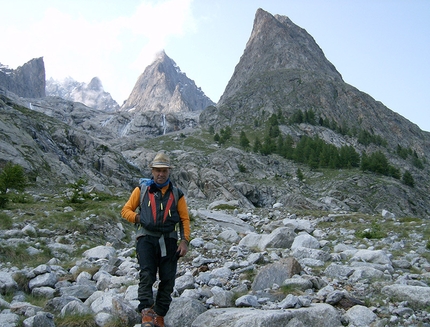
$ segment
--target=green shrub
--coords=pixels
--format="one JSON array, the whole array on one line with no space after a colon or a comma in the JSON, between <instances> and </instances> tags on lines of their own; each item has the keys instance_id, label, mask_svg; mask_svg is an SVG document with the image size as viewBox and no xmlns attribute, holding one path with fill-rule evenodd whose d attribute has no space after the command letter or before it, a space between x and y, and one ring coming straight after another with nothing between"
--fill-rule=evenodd
<instances>
[{"instance_id":1,"label":"green shrub","mask_svg":"<svg viewBox=\"0 0 430 327\"><path fill-rule=\"evenodd\" d=\"M402 180L404 184L410 186L410 187L414 187L414 180L412 175L409 171L405 171L403 175Z\"/></svg>"},{"instance_id":2,"label":"green shrub","mask_svg":"<svg viewBox=\"0 0 430 327\"><path fill-rule=\"evenodd\" d=\"M34 199L30 196L27 195L23 193L11 193L9 196L9 201L15 203L22 203L20 204L29 203L34 203Z\"/></svg>"},{"instance_id":3,"label":"green shrub","mask_svg":"<svg viewBox=\"0 0 430 327\"><path fill-rule=\"evenodd\" d=\"M24 191L26 184L26 178L23 167L19 165L8 162L5 166L0 174L0 208L5 208L9 200L8 191L9 189L13 189L19 191Z\"/></svg>"},{"instance_id":4,"label":"green shrub","mask_svg":"<svg viewBox=\"0 0 430 327\"><path fill-rule=\"evenodd\" d=\"M386 235L382 230L381 232L380 224L379 224L375 221L374 220L371 224L371 227L362 231L357 233L357 236L361 238L374 239L380 239L386 237Z\"/></svg>"},{"instance_id":5,"label":"green shrub","mask_svg":"<svg viewBox=\"0 0 430 327\"><path fill-rule=\"evenodd\" d=\"M14 189L19 191L23 191L26 186L26 179L23 167L17 164L13 164L10 162L8 162L0 174L0 191L4 192L8 189Z\"/></svg>"},{"instance_id":6,"label":"green shrub","mask_svg":"<svg viewBox=\"0 0 430 327\"><path fill-rule=\"evenodd\" d=\"M301 181L303 181L304 177L304 175L301 169L299 168L297 168L296 174L298 179Z\"/></svg>"}]
</instances>

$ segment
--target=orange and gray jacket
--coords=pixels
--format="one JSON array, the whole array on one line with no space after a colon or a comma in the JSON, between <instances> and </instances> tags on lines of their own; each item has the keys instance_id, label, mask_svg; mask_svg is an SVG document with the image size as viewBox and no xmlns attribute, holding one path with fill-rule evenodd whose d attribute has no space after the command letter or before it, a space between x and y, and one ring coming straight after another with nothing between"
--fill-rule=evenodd
<instances>
[{"instance_id":1,"label":"orange and gray jacket","mask_svg":"<svg viewBox=\"0 0 430 327\"><path fill-rule=\"evenodd\" d=\"M137 187L134 189L130 197L122 209L121 214L124 218L130 222L137 224L137 238L144 235L164 235L168 237L178 236L175 230L176 225L179 225L180 239L189 242L190 238L190 222L187 204L182 192L178 190L179 195L177 199L173 196L173 187L170 182L168 185L159 190L154 184L149 186L142 200L142 205L140 205L141 188ZM139 213L136 213L136 209L141 206Z\"/></svg>"}]
</instances>

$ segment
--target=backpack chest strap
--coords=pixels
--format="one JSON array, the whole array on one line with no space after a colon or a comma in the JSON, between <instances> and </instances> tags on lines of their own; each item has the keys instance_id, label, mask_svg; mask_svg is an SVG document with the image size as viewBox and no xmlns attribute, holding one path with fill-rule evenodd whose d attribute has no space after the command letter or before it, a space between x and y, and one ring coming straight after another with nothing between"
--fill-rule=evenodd
<instances>
[{"instance_id":1,"label":"backpack chest strap","mask_svg":"<svg viewBox=\"0 0 430 327\"><path fill-rule=\"evenodd\" d=\"M172 205L174 201L174 196L172 191L171 193L170 191L168 200L166 204L166 207L164 207L162 202L161 201L159 211L164 211L163 218L163 223L165 222L168 215L171 216L171 212L170 210ZM148 205L149 207L150 205L153 218L154 224L156 224L157 216L157 210L155 198L154 193L148 192L149 200Z\"/></svg>"}]
</instances>

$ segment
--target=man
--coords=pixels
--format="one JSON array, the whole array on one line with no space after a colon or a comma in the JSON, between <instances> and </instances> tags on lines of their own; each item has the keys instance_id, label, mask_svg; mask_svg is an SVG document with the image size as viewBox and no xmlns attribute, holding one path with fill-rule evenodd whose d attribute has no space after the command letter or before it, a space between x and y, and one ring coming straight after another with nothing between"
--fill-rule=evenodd
<instances>
[{"instance_id":1,"label":"man","mask_svg":"<svg viewBox=\"0 0 430 327\"><path fill-rule=\"evenodd\" d=\"M167 313L172 300L171 296L174 286L178 258L183 256L187 253L190 236L190 222L187 205L183 192L172 185L169 177L171 168L170 158L165 153L157 153L151 165L152 179L141 188L136 187L120 213L128 221L137 224L137 237L136 249L140 270L139 277L138 298L139 302L138 311L142 313L142 326L151 326L164 327L164 317ZM157 270L160 282L155 302L153 294L152 287L156 279ZM176 229L179 224L180 243ZM134 212L139 207L139 213Z\"/></svg>"}]
</instances>

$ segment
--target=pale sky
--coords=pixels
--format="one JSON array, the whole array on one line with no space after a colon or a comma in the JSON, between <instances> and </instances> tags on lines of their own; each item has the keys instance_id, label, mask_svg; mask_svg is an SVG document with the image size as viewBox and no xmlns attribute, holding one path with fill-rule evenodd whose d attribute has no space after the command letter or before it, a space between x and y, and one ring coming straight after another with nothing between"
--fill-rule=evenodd
<instances>
[{"instance_id":1,"label":"pale sky","mask_svg":"<svg viewBox=\"0 0 430 327\"><path fill-rule=\"evenodd\" d=\"M163 49L190 78L215 102L219 100L244 50L251 32L256 11L259 7L273 14L285 15L311 35L346 82L366 93L425 130L430 132L430 0L163 0L12 0L0 0L1 20L0 62L14 69L37 57L44 57L47 78L62 79L69 76L78 81L88 83L95 76L100 78L104 88L120 105L126 100L139 76L154 59L154 54Z\"/></svg>"}]
</instances>

